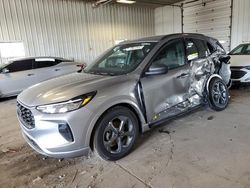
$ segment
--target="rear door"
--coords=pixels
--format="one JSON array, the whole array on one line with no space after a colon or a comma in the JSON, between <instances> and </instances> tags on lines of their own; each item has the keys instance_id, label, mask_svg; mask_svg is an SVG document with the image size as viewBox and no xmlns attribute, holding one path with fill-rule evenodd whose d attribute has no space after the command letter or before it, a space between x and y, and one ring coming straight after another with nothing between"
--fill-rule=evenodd
<instances>
[{"instance_id":1,"label":"rear door","mask_svg":"<svg viewBox=\"0 0 250 188\"><path fill-rule=\"evenodd\" d=\"M53 78L60 74L61 69L56 67L57 64L61 62L57 62L55 58L38 58L34 60L34 71L35 69L37 83L39 83L46 80Z\"/></svg>"},{"instance_id":2,"label":"rear door","mask_svg":"<svg viewBox=\"0 0 250 188\"><path fill-rule=\"evenodd\" d=\"M35 74L33 69L32 68L33 59L28 59L26 60L14 61L14 62L5 67L5 68L9 70L9 72L7 73L0 73L0 93L3 95L13 95L17 94L28 87L36 83Z\"/></svg>"},{"instance_id":3,"label":"rear door","mask_svg":"<svg viewBox=\"0 0 250 188\"><path fill-rule=\"evenodd\" d=\"M162 75L144 76L141 80L142 87L145 101L146 111L147 117L150 123L164 119L171 116L177 115L181 111L175 110L176 105L180 105L187 100L187 95L190 85L190 68L186 61L184 42L182 39L177 39L172 41L171 41L164 45L159 52L153 59L152 64L159 64L167 66L169 70L167 74Z\"/></svg>"},{"instance_id":4,"label":"rear door","mask_svg":"<svg viewBox=\"0 0 250 188\"><path fill-rule=\"evenodd\" d=\"M34 62L34 67L36 75L37 83L50 79L63 75L74 72L76 72L81 69L79 68L81 67L77 67L77 64L72 62L64 62L61 60L53 58L36 58Z\"/></svg>"}]
</instances>

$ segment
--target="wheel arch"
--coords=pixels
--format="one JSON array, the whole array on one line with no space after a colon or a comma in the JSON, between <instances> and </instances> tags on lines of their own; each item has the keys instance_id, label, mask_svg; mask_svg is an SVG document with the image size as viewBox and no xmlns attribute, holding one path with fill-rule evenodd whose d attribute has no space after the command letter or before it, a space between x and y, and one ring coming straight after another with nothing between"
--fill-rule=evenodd
<instances>
[{"instance_id":1,"label":"wheel arch","mask_svg":"<svg viewBox=\"0 0 250 188\"><path fill-rule=\"evenodd\" d=\"M88 145L90 146L91 150L93 150L93 146L94 136L96 129L100 120L107 112L108 111L112 108L117 107L115 106L120 106L125 107L131 110L136 116L138 120L139 126L139 132L142 133L149 129L146 123L145 118L144 118L142 113L138 107L130 103L126 102L119 102L121 103L114 104L106 109L106 110L102 112L100 116L98 117L90 131L90 135L88 141L89 141Z\"/></svg>"},{"instance_id":2,"label":"wheel arch","mask_svg":"<svg viewBox=\"0 0 250 188\"><path fill-rule=\"evenodd\" d=\"M208 79L206 83L206 89L207 93L209 90L209 85L210 83L213 78L218 78L223 80L221 76L217 74L212 74L214 75L211 75Z\"/></svg>"}]
</instances>

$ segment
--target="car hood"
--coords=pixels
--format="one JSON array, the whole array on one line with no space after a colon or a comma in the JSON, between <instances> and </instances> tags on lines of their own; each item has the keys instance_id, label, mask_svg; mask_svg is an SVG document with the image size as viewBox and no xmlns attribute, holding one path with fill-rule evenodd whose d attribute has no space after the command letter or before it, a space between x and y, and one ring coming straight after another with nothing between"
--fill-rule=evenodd
<instances>
[{"instance_id":1,"label":"car hood","mask_svg":"<svg viewBox=\"0 0 250 188\"><path fill-rule=\"evenodd\" d=\"M250 55L231 55L230 58L231 56L230 63L231 61L231 66L250 66Z\"/></svg>"},{"instance_id":2,"label":"car hood","mask_svg":"<svg viewBox=\"0 0 250 188\"><path fill-rule=\"evenodd\" d=\"M111 85L124 79L118 79L125 76L105 76L89 74L81 73L74 73L71 74L52 79L35 85L25 90L20 94L18 96L17 100L25 105L30 107L54 103L66 101L78 96L91 92L96 91L101 88L107 87L107 85Z\"/></svg>"}]
</instances>

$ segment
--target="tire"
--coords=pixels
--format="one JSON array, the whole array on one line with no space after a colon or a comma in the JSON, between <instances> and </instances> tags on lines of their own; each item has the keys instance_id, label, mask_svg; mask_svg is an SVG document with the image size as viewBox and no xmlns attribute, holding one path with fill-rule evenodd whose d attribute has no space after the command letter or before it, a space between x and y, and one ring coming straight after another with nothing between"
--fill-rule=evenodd
<instances>
[{"instance_id":1,"label":"tire","mask_svg":"<svg viewBox=\"0 0 250 188\"><path fill-rule=\"evenodd\" d=\"M228 105L229 101L229 92L227 87L223 80L222 80L219 78L214 78L210 81L209 86L209 92L208 90L209 96L209 103L211 108L216 111L221 111L225 109Z\"/></svg>"},{"instance_id":2,"label":"tire","mask_svg":"<svg viewBox=\"0 0 250 188\"><path fill-rule=\"evenodd\" d=\"M135 114L129 109L125 107L117 106L107 111L101 118L98 122L97 127L94 136L94 149L102 159L106 160L115 161L120 159L129 154L135 144L138 137L139 131L139 125L138 120Z\"/></svg>"}]
</instances>

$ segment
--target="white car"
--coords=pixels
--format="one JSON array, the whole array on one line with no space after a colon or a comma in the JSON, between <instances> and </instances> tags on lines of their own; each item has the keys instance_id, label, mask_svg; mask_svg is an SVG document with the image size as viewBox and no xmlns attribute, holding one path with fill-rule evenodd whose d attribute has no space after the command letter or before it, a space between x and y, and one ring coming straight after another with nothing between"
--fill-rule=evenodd
<instances>
[{"instance_id":1,"label":"white car","mask_svg":"<svg viewBox=\"0 0 250 188\"><path fill-rule=\"evenodd\" d=\"M12 60L5 64L0 65L0 98L14 96L18 94L23 90L33 85L49 79L57 77L63 75L80 71L83 68L81 64L66 59L53 57L27 57L29 58L24 58Z\"/></svg>"},{"instance_id":2,"label":"white car","mask_svg":"<svg viewBox=\"0 0 250 188\"><path fill-rule=\"evenodd\" d=\"M231 57L231 78L234 84L245 83L250 83L250 43L245 43L247 44L241 44L232 50L229 54Z\"/></svg>"}]
</instances>

